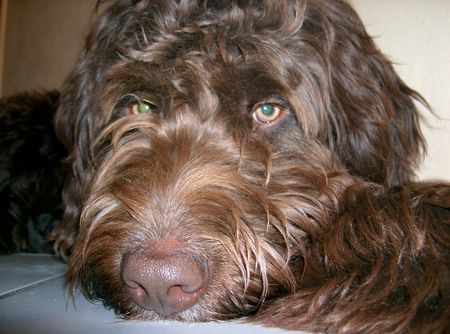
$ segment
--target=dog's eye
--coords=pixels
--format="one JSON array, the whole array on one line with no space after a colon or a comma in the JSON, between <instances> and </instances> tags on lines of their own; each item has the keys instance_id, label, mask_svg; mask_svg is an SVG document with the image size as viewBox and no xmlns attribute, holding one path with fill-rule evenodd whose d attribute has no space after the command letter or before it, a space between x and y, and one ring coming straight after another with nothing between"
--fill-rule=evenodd
<instances>
[{"instance_id":1,"label":"dog's eye","mask_svg":"<svg viewBox=\"0 0 450 334\"><path fill-rule=\"evenodd\" d=\"M281 114L281 107L278 106L272 103L266 103L261 105L254 111L253 116L256 121L260 123L267 124L269 124L273 122L279 118Z\"/></svg>"},{"instance_id":2,"label":"dog's eye","mask_svg":"<svg viewBox=\"0 0 450 334\"><path fill-rule=\"evenodd\" d=\"M130 110L132 114L150 113L155 111L157 109L156 108L155 104L150 101L145 99L141 99L140 101L131 105Z\"/></svg>"}]
</instances>

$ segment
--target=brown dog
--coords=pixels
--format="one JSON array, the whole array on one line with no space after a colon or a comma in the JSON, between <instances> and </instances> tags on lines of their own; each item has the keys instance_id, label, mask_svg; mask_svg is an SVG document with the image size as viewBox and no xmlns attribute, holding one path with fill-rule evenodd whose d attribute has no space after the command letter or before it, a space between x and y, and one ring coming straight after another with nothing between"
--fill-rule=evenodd
<instances>
[{"instance_id":1,"label":"brown dog","mask_svg":"<svg viewBox=\"0 0 450 334\"><path fill-rule=\"evenodd\" d=\"M55 236L57 252L65 256L72 250L67 278L73 289L79 284L88 298L99 299L125 318L206 321L247 316L251 320L282 328L345 333L443 333L450 330L450 184L413 183L413 171L424 147L413 100L424 101L400 80L387 59L379 52L350 5L340 0L195 0L120 0L112 3L94 26L78 66L66 83L56 119L56 131L70 152L72 172L64 190L65 217Z\"/></svg>"}]
</instances>

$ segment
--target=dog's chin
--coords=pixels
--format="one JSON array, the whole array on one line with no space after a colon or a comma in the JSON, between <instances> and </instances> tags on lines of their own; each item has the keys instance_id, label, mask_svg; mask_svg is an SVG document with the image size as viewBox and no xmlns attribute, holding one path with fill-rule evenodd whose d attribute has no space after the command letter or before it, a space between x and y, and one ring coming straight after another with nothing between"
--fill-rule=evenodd
<instances>
[{"instance_id":1,"label":"dog's chin","mask_svg":"<svg viewBox=\"0 0 450 334\"><path fill-rule=\"evenodd\" d=\"M119 316L125 320L157 321L174 321L192 323L218 321L223 321L235 319L239 317L236 313L224 310L215 310L211 309L207 310L200 306L184 311L174 313L170 315L162 315L155 311L140 308L136 305L130 313L123 314L116 311ZM249 310L248 315L249 315L257 311L250 312ZM241 317L247 315L243 313Z\"/></svg>"}]
</instances>

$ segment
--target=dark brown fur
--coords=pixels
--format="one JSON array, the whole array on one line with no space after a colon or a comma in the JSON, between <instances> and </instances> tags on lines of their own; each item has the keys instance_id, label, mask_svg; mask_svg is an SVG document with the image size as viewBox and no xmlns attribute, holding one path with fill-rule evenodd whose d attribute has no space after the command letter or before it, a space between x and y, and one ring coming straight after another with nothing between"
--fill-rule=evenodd
<instances>
[{"instance_id":1,"label":"dark brown fur","mask_svg":"<svg viewBox=\"0 0 450 334\"><path fill-rule=\"evenodd\" d=\"M69 150L72 173L64 192L66 209L63 221L55 236L57 252L66 256L72 248L67 279L73 289L79 284L86 297L101 300L125 318L159 319L164 317L133 302L121 278L125 258L131 254L151 257L157 243L166 243L166 252L187 255L207 268L208 279L193 307L169 316L175 320L206 321L247 316L250 320L282 328L344 333L443 333L450 330L449 262L450 188L449 183L415 183L413 172L424 148L414 101L424 101L395 74L390 62L379 52L354 11L343 1L308 0L264 1L197 1L119 0L111 5L94 26L79 64L66 83L55 122L58 135ZM270 125L257 123L251 116L262 103L272 103L282 109L282 116ZM130 114L131 106L144 97L157 105L151 114Z\"/></svg>"},{"instance_id":2,"label":"dark brown fur","mask_svg":"<svg viewBox=\"0 0 450 334\"><path fill-rule=\"evenodd\" d=\"M48 239L55 227L59 224L62 214L62 206L61 193L66 172L61 161L67 154L63 146L57 139L54 132L52 122L57 106L59 94L55 91L50 92L42 92L24 93L0 99L0 254L19 251L38 252L51 252L52 246Z\"/></svg>"}]
</instances>

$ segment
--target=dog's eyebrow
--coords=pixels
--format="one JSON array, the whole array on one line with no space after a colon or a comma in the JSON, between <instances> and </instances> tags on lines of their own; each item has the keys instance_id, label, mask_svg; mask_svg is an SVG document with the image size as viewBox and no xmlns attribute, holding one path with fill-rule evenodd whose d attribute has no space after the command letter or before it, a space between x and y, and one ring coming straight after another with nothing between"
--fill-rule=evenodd
<instances>
[{"instance_id":1,"label":"dog's eyebrow","mask_svg":"<svg viewBox=\"0 0 450 334\"><path fill-rule=\"evenodd\" d=\"M136 99L137 101L137 102L141 103L141 97L133 93L128 93L130 94L126 94L121 97L121 100L126 99L124 98L132 97Z\"/></svg>"}]
</instances>

